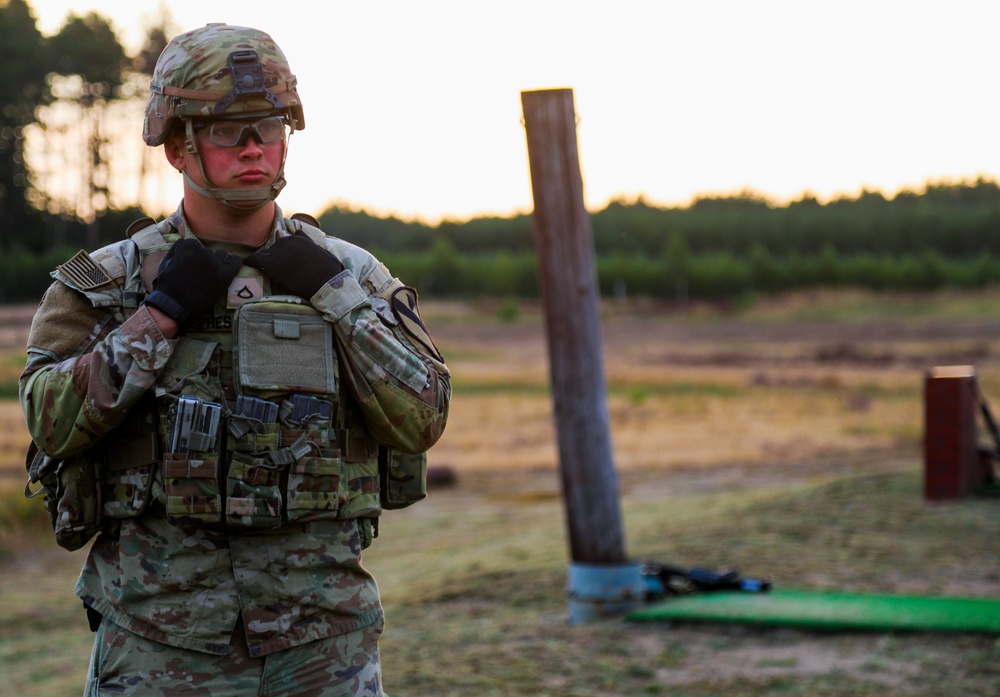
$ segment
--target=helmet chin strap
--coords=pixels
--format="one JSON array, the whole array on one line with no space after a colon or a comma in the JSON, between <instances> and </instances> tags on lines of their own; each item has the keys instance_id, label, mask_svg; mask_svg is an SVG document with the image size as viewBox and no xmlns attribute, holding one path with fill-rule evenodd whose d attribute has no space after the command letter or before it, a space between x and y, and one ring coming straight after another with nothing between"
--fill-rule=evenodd
<instances>
[{"instance_id":1,"label":"helmet chin strap","mask_svg":"<svg viewBox=\"0 0 1000 697\"><path fill-rule=\"evenodd\" d=\"M276 198L287 183L284 177L284 169L287 156L289 139L294 130L285 138L281 164L274 182L268 186L249 189L230 189L219 187L212 183L206 173L194 139L193 122L189 119L185 121L186 149L193 155L206 186L199 185L190 176L186 170L181 172L186 184L196 192L204 196L218 200L234 210L249 214L261 209ZM246 202L248 201L257 202L253 205L239 205L235 202Z\"/></svg>"}]
</instances>

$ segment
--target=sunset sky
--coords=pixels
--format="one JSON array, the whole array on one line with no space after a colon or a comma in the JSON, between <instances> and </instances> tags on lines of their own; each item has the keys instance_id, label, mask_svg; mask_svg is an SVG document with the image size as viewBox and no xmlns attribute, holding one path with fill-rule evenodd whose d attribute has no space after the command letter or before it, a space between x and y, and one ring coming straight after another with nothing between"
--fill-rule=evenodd
<instances>
[{"instance_id":1,"label":"sunset sky","mask_svg":"<svg viewBox=\"0 0 1000 697\"><path fill-rule=\"evenodd\" d=\"M319 213L334 202L381 213L432 221L531 211L531 190L520 102L522 90L572 87L579 121L578 140L588 206L597 210L611 198L644 196L650 203L685 204L695 195L752 189L779 202L810 192L823 199L856 193L864 186L891 194L903 187L918 189L928 180L995 178L1000 170L1000 40L1000 4L994 0L937 2L890 0L639 1L587 2L560 0L344 2L173 0L168 7L180 31L219 21L264 29L282 46L300 83L308 128L292 137L287 170L289 185L278 200L285 210ZM156 5L132 0L31 0L43 34L56 32L71 11L81 15L95 9L110 19L129 48L138 43ZM172 209L180 195L179 181L165 196L163 208Z\"/></svg>"}]
</instances>

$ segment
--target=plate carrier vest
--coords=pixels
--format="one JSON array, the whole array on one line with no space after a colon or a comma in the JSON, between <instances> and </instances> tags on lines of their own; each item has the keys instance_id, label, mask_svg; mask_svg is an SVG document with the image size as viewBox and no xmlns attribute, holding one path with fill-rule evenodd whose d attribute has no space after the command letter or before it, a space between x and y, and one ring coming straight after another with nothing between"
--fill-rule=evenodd
<instances>
[{"instance_id":1,"label":"plate carrier vest","mask_svg":"<svg viewBox=\"0 0 1000 697\"><path fill-rule=\"evenodd\" d=\"M206 525L217 529L244 530L333 519L370 518L375 533L381 510L403 508L426 497L426 454L405 454L377 444L365 427L361 412L341 387L340 360L332 326L306 300L293 296L268 296L243 303L234 311L232 327L232 366L237 395L235 403L226 403L216 367L221 349L218 342L181 335L153 390L130 411L124 422L88 451L62 460L47 457L32 442L26 461L29 477L25 496L43 495L59 545L78 550L97 532L117 519L139 516L156 500L170 521L179 525ZM127 229L139 255L126 255L125 288L118 303L110 308L121 322L136 309L151 289L162 259L179 236L144 217ZM326 236L311 217L295 215L290 220L293 231L303 231L322 246ZM108 306L108 294L83 291L95 306Z\"/></svg>"}]
</instances>

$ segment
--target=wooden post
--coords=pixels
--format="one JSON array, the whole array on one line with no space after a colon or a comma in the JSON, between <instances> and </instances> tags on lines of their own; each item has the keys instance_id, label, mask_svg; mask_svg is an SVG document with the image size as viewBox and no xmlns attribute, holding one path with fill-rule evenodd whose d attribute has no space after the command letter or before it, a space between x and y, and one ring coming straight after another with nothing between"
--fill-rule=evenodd
<instances>
[{"instance_id":1,"label":"wooden post","mask_svg":"<svg viewBox=\"0 0 1000 697\"><path fill-rule=\"evenodd\" d=\"M626 560L624 536L618 502L619 489L612 456L602 354L598 290L591 221L584 204L582 179L576 142L576 126L572 91L568 89L522 92L522 99L534 203L534 228L547 335L560 467L568 521L570 549L573 561L600 564L620 563Z\"/></svg>"},{"instance_id":2,"label":"wooden post","mask_svg":"<svg viewBox=\"0 0 1000 697\"><path fill-rule=\"evenodd\" d=\"M576 137L576 122L572 89L557 89L521 92L534 204L534 229L547 336L560 468L572 561L586 567L620 567L627 562L624 531L619 503L619 486L613 462L601 344L600 309L592 228L585 206ZM635 576L630 564L623 588L609 588L611 596L638 593ZM615 597L592 597L593 603L613 612L618 604ZM608 580L584 581L591 589L608 584ZM571 595L575 593L571 568ZM587 577L595 568L585 568ZM623 583L612 578L611 585Z\"/></svg>"}]
</instances>

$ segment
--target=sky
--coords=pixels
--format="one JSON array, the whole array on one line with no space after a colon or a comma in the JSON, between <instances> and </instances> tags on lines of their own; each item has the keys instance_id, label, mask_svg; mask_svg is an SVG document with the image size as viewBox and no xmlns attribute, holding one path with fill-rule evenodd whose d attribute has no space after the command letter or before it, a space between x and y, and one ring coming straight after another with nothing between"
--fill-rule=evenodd
<instances>
[{"instance_id":1,"label":"sky","mask_svg":"<svg viewBox=\"0 0 1000 697\"><path fill-rule=\"evenodd\" d=\"M694 197L752 190L780 204L809 193L825 201L875 188L890 196L902 188L920 190L925 183L999 177L1000 169L1000 3L995 0L699 0L479 0L323 0L171 0L168 9L180 32L215 21L263 29L281 45L298 80L307 126L291 138L286 174L289 184L278 200L285 212L320 213L332 204L430 222L531 212L532 196L520 100L522 90L572 88L585 199L593 211L615 198L684 206ZM109 18L128 48L137 46L157 5L133 0L31 0L42 33L55 33L71 11L79 15L95 10ZM165 204L172 211L181 194L178 180Z\"/></svg>"}]
</instances>

